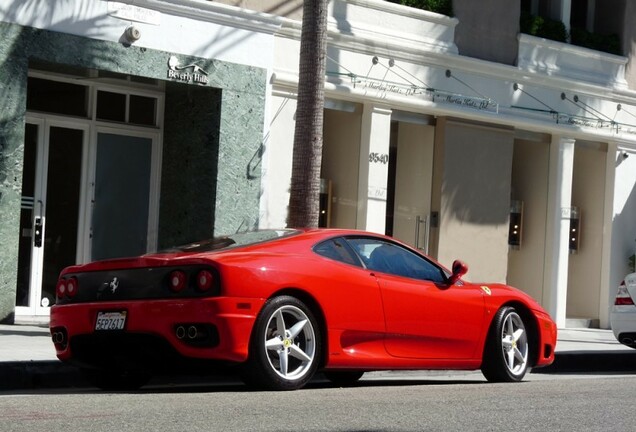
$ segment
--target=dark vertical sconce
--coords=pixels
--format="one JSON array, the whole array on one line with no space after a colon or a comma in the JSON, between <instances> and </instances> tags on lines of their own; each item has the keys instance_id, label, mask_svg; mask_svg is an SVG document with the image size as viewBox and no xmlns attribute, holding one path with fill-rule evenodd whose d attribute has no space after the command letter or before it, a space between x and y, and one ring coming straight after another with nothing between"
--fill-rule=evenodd
<instances>
[{"instance_id":1,"label":"dark vertical sconce","mask_svg":"<svg viewBox=\"0 0 636 432\"><path fill-rule=\"evenodd\" d=\"M509 220L509 228L508 243L511 248L517 250L520 248L522 240L523 207L523 201L513 200L511 202Z\"/></svg>"},{"instance_id":2,"label":"dark vertical sconce","mask_svg":"<svg viewBox=\"0 0 636 432\"><path fill-rule=\"evenodd\" d=\"M331 180L321 179L320 183L319 206L319 227L330 227L331 211L331 193L332 195L331 187Z\"/></svg>"},{"instance_id":3,"label":"dark vertical sconce","mask_svg":"<svg viewBox=\"0 0 636 432\"><path fill-rule=\"evenodd\" d=\"M571 207L570 212L570 218L569 241L569 250L570 254L574 254L578 252L580 245L580 212L578 207Z\"/></svg>"}]
</instances>

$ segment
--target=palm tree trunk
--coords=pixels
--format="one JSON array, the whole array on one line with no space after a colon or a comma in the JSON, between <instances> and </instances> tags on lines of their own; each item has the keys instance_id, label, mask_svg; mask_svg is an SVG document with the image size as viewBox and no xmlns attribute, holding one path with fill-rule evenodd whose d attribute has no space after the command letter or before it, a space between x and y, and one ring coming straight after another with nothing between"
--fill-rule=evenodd
<instances>
[{"instance_id":1,"label":"palm tree trunk","mask_svg":"<svg viewBox=\"0 0 636 432\"><path fill-rule=\"evenodd\" d=\"M291 227L317 227L319 218L320 173L322 154L324 106L324 82L326 62L327 16L327 0L304 0L299 66L299 78L297 107L293 151L292 173L287 225Z\"/></svg>"}]
</instances>

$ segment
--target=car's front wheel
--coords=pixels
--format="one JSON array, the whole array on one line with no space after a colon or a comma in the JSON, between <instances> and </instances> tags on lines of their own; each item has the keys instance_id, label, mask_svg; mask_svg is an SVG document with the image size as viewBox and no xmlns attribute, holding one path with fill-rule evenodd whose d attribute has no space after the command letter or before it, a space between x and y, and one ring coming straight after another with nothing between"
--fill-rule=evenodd
<instances>
[{"instance_id":1,"label":"car's front wheel","mask_svg":"<svg viewBox=\"0 0 636 432\"><path fill-rule=\"evenodd\" d=\"M507 306L500 309L495 316L488 335L482 361L482 372L488 381L495 382L513 382L522 380L528 369L528 360L529 348L527 331L522 318L514 307Z\"/></svg>"},{"instance_id":2,"label":"car's front wheel","mask_svg":"<svg viewBox=\"0 0 636 432\"><path fill-rule=\"evenodd\" d=\"M299 299L289 296L280 296L269 300L264 306L257 318L251 340L249 358L243 368L243 378L247 384L262 388L274 390L293 390L301 388L313 377L319 365L321 350L321 336L319 327L312 311Z\"/></svg>"}]
</instances>

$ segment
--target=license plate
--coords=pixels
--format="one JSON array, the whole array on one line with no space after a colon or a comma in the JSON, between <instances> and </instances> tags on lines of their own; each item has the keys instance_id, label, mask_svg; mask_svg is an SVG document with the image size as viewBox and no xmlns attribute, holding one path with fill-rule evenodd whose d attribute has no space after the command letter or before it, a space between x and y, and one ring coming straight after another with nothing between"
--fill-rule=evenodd
<instances>
[{"instance_id":1,"label":"license plate","mask_svg":"<svg viewBox=\"0 0 636 432\"><path fill-rule=\"evenodd\" d=\"M110 331L123 330L126 322L127 312L125 311L119 311L117 312L98 312L95 327L95 331Z\"/></svg>"}]
</instances>

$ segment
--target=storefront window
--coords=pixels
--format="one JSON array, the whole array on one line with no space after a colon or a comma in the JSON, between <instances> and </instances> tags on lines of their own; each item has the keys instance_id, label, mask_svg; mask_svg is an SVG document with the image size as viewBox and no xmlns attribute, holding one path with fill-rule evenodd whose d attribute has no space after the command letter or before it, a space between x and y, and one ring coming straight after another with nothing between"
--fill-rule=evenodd
<instances>
[{"instance_id":1,"label":"storefront window","mask_svg":"<svg viewBox=\"0 0 636 432\"><path fill-rule=\"evenodd\" d=\"M29 77L27 85L27 110L31 111L42 112L64 115L84 117L88 117L88 86Z\"/></svg>"},{"instance_id":2,"label":"storefront window","mask_svg":"<svg viewBox=\"0 0 636 432\"><path fill-rule=\"evenodd\" d=\"M135 124L151 126L156 125L156 105L157 101L156 98L134 95L130 95L129 118L129 122Z\"/></svg>"},{"instance_id":3,"label":"storefront window","mask_svg":"<svg viewBox=\"0 0 636 432\"><path fill-rule=\"evenodd\" d=\"M135 95L131 95L99 90L97 94L96 119L148 126L156 126L157 122L157 98Z\"/></svg>"},{"instance_id":4,"label":"storefront window","mask_svg":"<svg viewBox=\"0 0 636 432\"><path fill-rule=\"evenodd\" d=\"M98 91L97 96L96 119L103 120L125 122L126 120L126 95L124 94L104 91Z\"/></svg>"}]
</instances>

